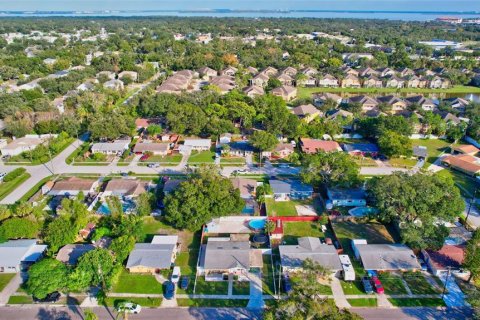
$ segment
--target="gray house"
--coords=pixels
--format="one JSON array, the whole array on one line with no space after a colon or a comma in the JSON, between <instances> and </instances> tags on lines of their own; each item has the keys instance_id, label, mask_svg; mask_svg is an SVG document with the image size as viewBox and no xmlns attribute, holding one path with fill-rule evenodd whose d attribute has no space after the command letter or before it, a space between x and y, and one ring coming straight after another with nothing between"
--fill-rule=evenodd
<instances>
[{"instance_id":1,"label":"gray house","mask_svg":"<svg viewBox=\"0 0 480 320\"><path fill-rule=\"evenodd\" d=\"M15 273L19 272L40 259L47 248L47 246L37 244L37 239L25 239L23 240L13 240L0 244L0 273Z\"/></svg>"},{"instance_id":2,"label":"gray house","mask_svg":"<svg viewBox=\"0 0 480 320\"><path fill-rule=\"evenodd\" d=\"M335 273L343 269L337 251L333 245L322 244L318 238L310 237L303 237L298 239L298 245L280 245L279 248L282 267L283 271L293 271L301 269L305 260L310 259L316 262Z\"/></svg>"},{"instance_id":3,"label":"gray house","mask_svg":"<svg viewBox=\"0 0 480 320\"><path fill-rule=\"evenodd\" d=\"M131 273L155 273L163 269L169 269L175 260L177 250L178 236L154 236L151 243L137 243L129 256L126 267Z\"/></svg>"},{"instance_id":4,"label":"gray house","mask_svg":"<svg viewBox=\"0 0 480 320\"><path fill-rule=\"evenodd\" d=\"M327 209L331 209L334 207L351 207L366 206L366 194L364 190L360 189L328 189L327 192L328 197L327 204Z\"/></svg>"}]
</instances>

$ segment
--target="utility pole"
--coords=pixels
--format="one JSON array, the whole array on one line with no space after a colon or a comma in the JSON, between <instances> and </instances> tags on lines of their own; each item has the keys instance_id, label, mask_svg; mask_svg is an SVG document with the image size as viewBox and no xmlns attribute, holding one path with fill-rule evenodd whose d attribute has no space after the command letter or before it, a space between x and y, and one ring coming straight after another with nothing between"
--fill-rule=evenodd
<instances>
[{"instance_id":1,"label":"utility pole","mask_svg":"<svg viewBox=\"0 0 480 320\"><path fill-rule=\"evenodd\" d=\"M447 284L449 280L451 269L451 267L448 267L447 272L447 274L443 289L442 294L442 300L444 297L447 286Z\"/></svg>"},{"instance_id":2,"label":"utility pole","mask_svg":"<svg viewBox=\"0 0 480 320\"><path fill-rule=\"evenodd\" d=\"M474 201L475 203L476 194L478 189L476 188L474 192L473 198L471 200L469 204L469 208L467 212L466 220L465 221L468 226L468 220L470 213L473 203Z\"/></svg>"}]
</instances>

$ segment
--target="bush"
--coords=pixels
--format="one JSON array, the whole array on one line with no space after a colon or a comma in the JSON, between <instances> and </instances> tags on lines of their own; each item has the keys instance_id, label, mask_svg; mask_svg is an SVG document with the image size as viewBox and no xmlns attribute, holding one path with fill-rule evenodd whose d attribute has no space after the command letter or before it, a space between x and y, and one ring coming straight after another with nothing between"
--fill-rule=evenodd
<instances>
[{"instance_id":1,"label":"bush","mask_svg":"<svg viewBox=\"0 0 480 320\"><path fill-rule=\"evenodd\" d=\"M0 227L0 238L5 239L31 238L36 238L38 232L40 227L39 227L38 223L26 218L14 218L4 221Z\"/></svg>"},{"instance_id":2,"label":"bush","mask_svg":"<svg viewBox=\"0 0 480 320\"><path fill-rule=\"evenodd\" d=\"M5 176L3 179L4 182L8 182L13 180L20 176L26 172L26 169L24 168L17 168L5 175Z\"/></svg>"},{"instance_id":3,"label":"bush","mask_svg":"<svg viewBox=\"0 0 480 320\"><path fill-rule=\"evenodd\" d=\"M100 162L103 162L107 160L107 156L105 154L101 153L94 153L90 156L92 160Z\"/></svg>"}]
</instances>

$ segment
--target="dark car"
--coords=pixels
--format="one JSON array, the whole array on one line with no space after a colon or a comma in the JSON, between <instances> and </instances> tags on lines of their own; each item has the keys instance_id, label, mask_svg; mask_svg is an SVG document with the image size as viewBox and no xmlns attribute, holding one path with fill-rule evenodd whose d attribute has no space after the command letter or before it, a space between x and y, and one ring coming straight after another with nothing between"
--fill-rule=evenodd
<instances>
[{"instance_id":1,"label":"dark car","mask_svg":"<svg viewBox=\"0 0 480 320\"><path fill-rule=\"evenodd\" d=\"M285 274L283 275L282 276L282 284L284 292L287 293L291 292L292 288L291 282L289 276Z\"/></svg>"},{"instance_id":2,"label":"dark car","mask_svg":"<svg viewBox=\"0 0 480 320\"><path fill-rule=\"evenodd\" d=\"M372 286L368 277L363 277L362 280L362 284L366 293L369 294L375 293L374 292Z\"/></svg>"},{"instance_id":3,"label":"dark car","mask_svg":"<svg viewBox=\"0 0 480 320\"><path fill-rule=\"evenodd\" d=\"M173 298L175 294L175 287L174 283L170 281L166 281L164 284L164 297L168 300L174 299Z\"/></svg>"},{"instance_id":4,"label":"dark car","mask_svg":"<svg viewBox=\"0 0 480 320\"><path fill-rule=\"evenodd\" d=\"M188 288L189 282L190 280L188 276L181 276L180 279L179 284L178 284L180 289L186 290Z\"/></svg>"},{"instance_id":5,"label":"dark car","mask_svg":"<svg viewBox=\"0 0 480 320\"><path fill-rule=\"evenodd\" d=\"M54 303L58 301L61 295L59 292L54 292L49 294L44 298L40 299L35 297L33 297L33 301L36 303Z\"/></svg>"}]
</instances>

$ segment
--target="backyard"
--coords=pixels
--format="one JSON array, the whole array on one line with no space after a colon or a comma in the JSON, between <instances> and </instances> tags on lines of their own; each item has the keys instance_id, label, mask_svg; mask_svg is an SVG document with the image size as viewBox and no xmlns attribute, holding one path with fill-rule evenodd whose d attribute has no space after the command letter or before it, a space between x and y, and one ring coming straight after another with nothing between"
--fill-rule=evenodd
<instances>
[{"instance_id":1,"label":"backyard","mask_svg":"<svg viewBox=\"0 0 480 320\"><path fill-rule=\"evenodd\" d=\"M319 212L318 204L313 201L312 199L302 200L277 201L272 198L267 198L265 202L267 211L269 216L299 216L297 211L296 206L312 206L315 212Z\"/></svg>"},{"instance_id":2,"label":"backyard","mask_svg":"<svg viewBox=\"0 0 480 320\"><path fill-rule=\"evenodd\" d=\"M273 295L275 294L275 289L274 276L272 268L272 264L271 257L270 255L263 255L262 281L262 290L264 294Z\"/></svg>"},{"instance_id":3,"label":"backyard","mask_svg":"<svg viewBox=\"0 0 480 320\"><path fill-rule=\"evenodd\" d=\"M283 241L287 244L298 244L297 239L301 237L317 237L315 238L325 237L325 235L321 229L321 224L318 222L285 222L284 225L284 236Z\"/></svg>"}]
</instances>

